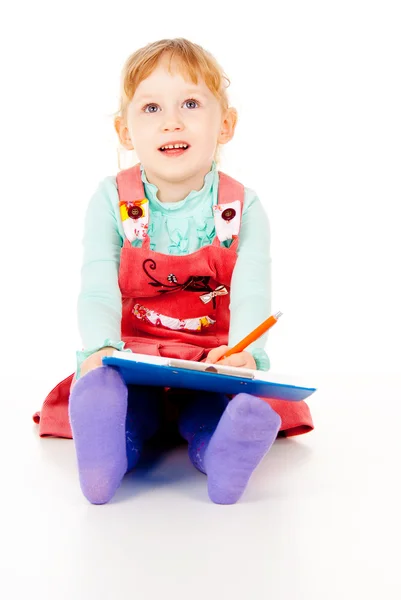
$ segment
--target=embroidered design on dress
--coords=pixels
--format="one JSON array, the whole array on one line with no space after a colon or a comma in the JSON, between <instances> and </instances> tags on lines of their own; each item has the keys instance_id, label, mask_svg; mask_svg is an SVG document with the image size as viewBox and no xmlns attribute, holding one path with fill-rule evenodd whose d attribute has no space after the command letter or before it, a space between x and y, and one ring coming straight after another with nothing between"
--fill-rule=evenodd
<instances>
[{"instance_id":1,"label":"embroidered design on dress","mask_svg":"<svg viewBox=\"0 0 401 600\"><path fill-rule=\"evenodd\" d=\"M220 285L213 291L204 295L200 296L201 301L205 304L209 302L215 298L216 296L220 296L227 295L228 291L226 287L222 285Z\"/></svg>"},{"instance_id":2,"label":"embroidered design on dress","mask_svg":"<svg viewBox=\"0 0 401 600\"><path fill-rule=\"evenodd\" d=\"M119 203L121 219L124 232L128 240L131 242L137 239L142 240L147 236L149 221L149 205L148 201L145 197L144 199L132 201L120 201Z\"/></svg>"},{"instance_id":3,"label":"embroidered design on dress","mask_svg":"<svg viewBox=\"0 0 401 600\"><path fill-rule=\"evenodd\" d=\"M185 290L191 292L205 292L212 293L213 290L209 283L211 276L191 276L184 283L179 283L177 277L171 272L166 279L171 285L165 284L153 277L148 269L155 271L157 267L156 262L152 259L146 259L143 263L143 270L151 281L147 283L154 287L159 287L164 288L157 291L161 294L173 292L183 291ZM212 297L213 303L213 308L216 308L216 303L215 296Z\"/></svg>"},{"instance_id":4,"label":"embroidered design on dress","mask_svg":"<svg viewBox=\"0 0 401 600\"><path fill-rule=\"evenodd\" d=\"M241 204L239 200L237 200L230 203L220 204L213 206L215 226L217 236L220 242L223 242L227 240L231 240L233 237L238 236L240 227L241 217Z\"/></svg>"},{"instance_id":5,"label":"embroidered design on dress","mask_svg":"<svg viewBox=\"0 0 401 600\"><path fill-rule=\"evenodd\" d=\"M139 304L135 304L131 312L139 319L156 326L162 326L174 330L200 331L213 325L216 321L205 315L200 317L181 319L167 316L145 307Z\"/></svg>"}]
</instances>

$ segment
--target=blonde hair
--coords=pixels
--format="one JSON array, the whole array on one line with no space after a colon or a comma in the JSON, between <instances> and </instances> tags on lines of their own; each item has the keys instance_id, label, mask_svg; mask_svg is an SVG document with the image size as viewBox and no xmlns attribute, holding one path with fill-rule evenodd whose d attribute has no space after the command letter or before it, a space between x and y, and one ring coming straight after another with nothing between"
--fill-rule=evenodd
<instances>
[{"instance_id":1,"label":"blonde hair","mask_svg":"<svg viewBox=\"0 0 401 600\"><path fill-rule=\"evenodd\" d=\"M115 115L115 119L120 118L125 122L128 106L134 95L138 85L152 73L161 58L165 55L170 56L169 67L170 73L172 61L182 75L189 78L194 84L198 84L198 77L202 78L207 86L219 101L223 111L227 110L229 106L227 91L230 81L217 61L211 54L199 45L184 38L176 38L174 39L164 39L149 44L137 50L127 58L122 70L121 77L120 108ZM214 160L218 161L218 149ZM233 109L236 122L237 112Z\"/></svg>"}]
</instances>

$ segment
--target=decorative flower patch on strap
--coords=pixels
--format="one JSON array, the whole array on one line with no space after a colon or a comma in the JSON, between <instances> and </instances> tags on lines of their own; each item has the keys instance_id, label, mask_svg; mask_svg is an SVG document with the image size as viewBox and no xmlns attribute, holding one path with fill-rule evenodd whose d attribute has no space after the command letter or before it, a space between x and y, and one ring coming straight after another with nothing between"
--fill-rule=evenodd
<instances>
[{"instance_id":1,"label":"decorative flower patch on strap","mask_svg":"<svg viewBox=\"0 0 401 600\"><path fill-rule=\"evenodd\" d=\"M142 240L146 237L148 229L149 217L149 205L148 200L146 198L132 202L119 201L120 213L124 232L128 240L131 242L137 239Z\"/></svg>"},{"instance_id":2,"label":"decorative flower patch on strap","mask_svg":"<svg viewBox=\"0 0 401 600\"><path fill-rule=\"evenodd\" d=\"M241 204L239 200L237 200L230 203L220 204L213 206L215 226L217 236L221 243L227 240L231 240L234 236L238 236L240 227L241 217Z\"/></svg>"},{"instance_id":3,"label":"decorative flower patch on strap","mask_svg":"<svg viewBox=\"0 0 401 600\"><path fill-rule=\"evenodd\" d=\"M182 319L166 316L136 303L131 312L139 319L157 326L162 326L174 330L202 331L201 330L209 327L216 322L216 321L207 316L192 318Z\"/></svg>"}]
</instances>

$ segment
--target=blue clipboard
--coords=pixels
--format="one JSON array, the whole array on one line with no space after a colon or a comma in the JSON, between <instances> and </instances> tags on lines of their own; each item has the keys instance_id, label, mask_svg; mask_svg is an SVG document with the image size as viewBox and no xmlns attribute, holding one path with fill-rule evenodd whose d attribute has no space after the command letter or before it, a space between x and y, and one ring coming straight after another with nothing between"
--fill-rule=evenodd
<instances>
[{"instance_id":1,"label":"blue clipboard","mask_svg":"<svg viewBox=\"0 0 401 600\"><path fill-rule=\"evenodd\" d=\"M115 351L111 357L103 357L102 363L117 368L126 383L131 384L173 388L196 389L233 395L243 392L262 397L290 401L300 401L305 399L315 392L317 388L309 387L304 387L276 381L265 372L229 367L222 365L211 365L189 361L150 356L132 353Z\"/></svg>"}]
</instances>

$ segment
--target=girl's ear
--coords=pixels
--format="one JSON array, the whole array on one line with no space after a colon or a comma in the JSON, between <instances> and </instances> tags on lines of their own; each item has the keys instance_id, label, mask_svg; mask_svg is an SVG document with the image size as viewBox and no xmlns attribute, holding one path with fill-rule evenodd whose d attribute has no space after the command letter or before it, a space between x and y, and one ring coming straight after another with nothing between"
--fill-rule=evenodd
<instances>
[{"instance_id":1,"label":"girl's ear","mask_svg":"<svg viewBox=\"0 0 401 600\"><path fill-rule=\"evenodd\" d=\"M218 141L219 144L224 144L228 142L233 138L238 118L238 114L236 109L230 106L225 112L222 119Z\"/></svg>"},{"instance_id":2,"label":"girl's ear","mask_svg":"<svg viewBox=\"0 0 401 600\"><path fill-rule=\"evenodd\" d=\"M120 141L121 145L127 150L134 150L130 136L129 131L122 117L116 117L114 121L114 126Z\"/></svg>"}]
</instances>

